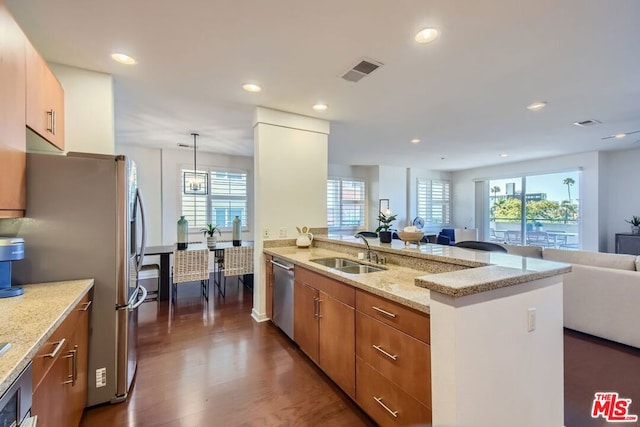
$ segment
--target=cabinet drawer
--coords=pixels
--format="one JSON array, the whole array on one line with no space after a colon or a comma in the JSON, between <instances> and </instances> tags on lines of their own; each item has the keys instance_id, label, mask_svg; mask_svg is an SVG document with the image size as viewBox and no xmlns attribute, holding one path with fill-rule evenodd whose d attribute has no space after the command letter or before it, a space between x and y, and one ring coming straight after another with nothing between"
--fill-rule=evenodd
<instances>
[{"instance_id":1,"label":"cabinet drawer","mask_svg":"<svg viewBox=\"0 0 640 427\"><path fill-rule=\"evenodd\" d=\"M334 298L352 307L355 307L355 289L351 286L309 270L296 266L295 269L295 280L313 287L330 295Z\"/></svg>"},{"instance_id":2,"label":"cabinet drawer","mask_svg":"<svg viewBox=\"0 0 640 427\"><path fill-rule=\"evenodd\" d=\"M398 329L426 343L430 343L430 320L427 314L416 311L397 303L361 290L357 290L356 295L356 308L357 310Z\"/></svg>"},{"instance_id":3,"label":"cabinet drawer","mask_svg":"<svg viewBox=\"0 0 640 427\"><path fill-rule=\"evenodd\" d=\"M59 327L54 332L36 354L33 359L32 372L32 382L33 390L36 390L49 370L58 358L65 353L71 337L75 330L83 312L88 306L90 299L90 295L86 294L83 298L69 314Z\"/></svg>"},{"instance_id":4,"label":"cabinet drawer","mask_svg":"<svg viewBox=\"0 0 640 427\"><path fill-rule=\"evenodd\" d=\"M356 312L356 355L361 358L382 375L424 404L431 407L431 383L430 346L398 330L388 326L362 313Z\"/></svg>"},{"instance_id":5,"label":"cabinet drawer","mask_svg":"<svg viewBox=\"0 0 640 427\"><path fill-rule=\"evenodd\" d=\"M368 365L363 359L356 357L356 400L363 410L381 426L390 426L425 425L431 422L432 418L431 410L413 398Z\"/></svg>"}]
</instances>

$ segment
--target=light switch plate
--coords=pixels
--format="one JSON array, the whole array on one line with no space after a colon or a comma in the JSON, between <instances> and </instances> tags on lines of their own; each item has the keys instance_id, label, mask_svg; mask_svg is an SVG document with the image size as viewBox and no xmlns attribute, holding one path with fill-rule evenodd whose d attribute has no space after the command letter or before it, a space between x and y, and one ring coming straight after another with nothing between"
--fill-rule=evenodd
<instances>
[{"instance_id":1,"label":"light switch plate","mask_svg":"<svg viewBox=\"0 0 640 427\"><path fill-rule=\"evenodd\" d=\"M267 228L266 227L263 231L263 238L269 238L270 236L270 230Z\"/></svg>"},{"instance_id":2,"label":"light switch plate","mask_svg":"<svg viewBox=\"0 0 640 427\"><path fill-rule=\"evenodd\" d=\"M527 312L527 328L528 332L533 332L536 328L536 309L534 308L529 308Z\"/></svg>"},{"instance_id":3,"label":"light switch plate","mask_svg":"<svg viewBox=\"0 0 640 427\"><path fill-rule=\"evenodd\" d=\"M287 237L287 229L283 227L279 229L279 237L283 238Z\"/></svg>"}]
</instances>

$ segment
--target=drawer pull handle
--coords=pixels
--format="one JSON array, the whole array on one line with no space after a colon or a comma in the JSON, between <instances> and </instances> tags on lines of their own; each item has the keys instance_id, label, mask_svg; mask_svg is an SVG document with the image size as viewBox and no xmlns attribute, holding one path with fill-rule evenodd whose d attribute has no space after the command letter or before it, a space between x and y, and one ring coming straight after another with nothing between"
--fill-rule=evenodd
<instances>
[{"instance_id":1,"label":"drawer pull handle","mask_svg":"<svg viewBox=\"0 0 640 427\"><path fill-rule=\"evenodd\" d=\"M382 398L377 397L373 396L374 400L380 405L390 414L395 418L399 417L398 416L398 411L393 411L382 402Z\"/></svg>"},{"instance_id":2,"label":"drawer pull handle","mask_svg":"<svg viewBox=\"0 0 640 427\"><path fill-rule=\"evenodd\" d=\"M376 306L372 306L373 309L389 317L394 318L397 316L393 313L387 311Z\"/></svg>"},{"instance_id":3,"label":"drawer pull handle","mask_svg":"<svg viewBox=\"0 0 640 427\"><path fill-rule=\"evenodd\" d=\"M43 355L43 357L47 358L47 357L51 358L55 358L57 354L65 344L66 340L67 339L63 338L57 344L53 351L50 353Z\"/></svg>"},{"instance_id":4,"label":"drawer pull handle","mask_svg":"<svg viewBox=\"0 0 640 427\"><path fill-rule=\"evenodd\" d=\"M92 301L87 301L89 302L84 303L84 307L80 309L77 310L79 311L86 312L91 305L92 303Z\"/></svg>"},{"instance_id":5,"label":"drawer pull handle","mask_svg":"<svg viewBox=\"0 0 640 427\"><path fill-rule=\"evenodd\" d=\"M389 358L395 361L397 360L397 355L393 355L384 350L381 346L375 345L373 345L373 349L374 348Z\"/></svg>"}]
</instances>

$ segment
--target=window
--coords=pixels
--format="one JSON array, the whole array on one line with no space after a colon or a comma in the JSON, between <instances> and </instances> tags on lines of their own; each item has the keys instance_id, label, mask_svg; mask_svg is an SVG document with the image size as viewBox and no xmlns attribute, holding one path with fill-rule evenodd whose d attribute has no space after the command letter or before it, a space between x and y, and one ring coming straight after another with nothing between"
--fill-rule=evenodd
<instances>
[{"instance_id":1,"label":"window","mask_svg":"<svg viewBox=\"0 0 640 427\"><path fill-rule=\"evenodd\" d=\"M419 179L417 182L417 214L425 220L425 225L444 226L450 224L450 214L451 210L450 197L450 181Z\"/></svg>"},{"instance_id":2,"label":"window","mask_svg":"<svg viewBox=\"0 0 640 427\"><path fill-rule=\"evenodd\" d=\"M237 216L239 217L243 228L247 227L247 173L243 171L225 171L212 168L196 171L202 174L208 174L208 191L203 194L192 194L184 180L193 175L193 169L183 169L181 175L181 189L182 213L188 221L190 228L203 228L209 223L225 228L231 228L233 219Z\"/></svg>"},{"instance_id":3,"label":"window","mask_svg":"<svg viewBox=\"0 0 640 427\"><path fill-rule=\"evenodd\" d=\"M488 240L518 245L532 245L564 249L578 249L580 245L580 174L578 170L545 174L518 176L510 178L493 179L488 181L488 210L485 214L489 220L485 222L485 235Z\"/></svg>"},{"instance_id":4,"label":"window","mask_svg":"<svg viewBox=\"0 0 640 427\"><path fill-rule=\"evenodd\" d=\"M366 214L365 187L365 183L362 181L342 179L329 179L327 183L327 211L328 227L331 229L365 227Z\"/></svg>"}]
</instances>

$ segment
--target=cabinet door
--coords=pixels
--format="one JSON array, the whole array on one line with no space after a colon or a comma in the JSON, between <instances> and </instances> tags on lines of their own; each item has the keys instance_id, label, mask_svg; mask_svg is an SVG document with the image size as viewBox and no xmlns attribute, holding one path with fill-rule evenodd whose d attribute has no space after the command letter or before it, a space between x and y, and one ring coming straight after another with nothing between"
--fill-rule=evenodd
<instances>
[{"instance_id":1,"label":"cabinet door","mask_svg":"<svg viewBox=\"0 0 640 427\"><path fill-rule=\"evenodd\" d=\"M64 149L64 94L60 84L51 71L44 60L32 45L27 41L26 49L26 125L59 149Z\"/></svg>"},{"instance_id":2,"label":"cabinet door","mask_svg":"<svg viewBox=\"0 0 640 427\"><path fill-rule=\"evenodd\" d=\"M25 48L26 38L4 5L0 1L0 218L24 216L25 202L26 146L26 136L24 127L25 119Z\"/></svg>"},{"instance_id":3,"label":"cabinet door","mask_svg":"<svg viewBox=\"0 0 640 427\"><path fill-rule=\"evenodd\" d=\"M266 313L268 318L273 318L273 266L271 263L272 256L265 256L265 265L266 287Z\"/></svg>"},{"instance_id":4,"label":"cabinet door","mask_svg":"<svg viewBox=\"0 0 640 427\"><path fill-rule=\"evenodd\" d=\"M305 354L318 364L318 322L317 315L318 293L316 289L296 281L295 280L294 293L294 340L300 347Z\"/></svg>"},{"instance_id":5,"label":"cabinet door","mask_svg":"<svg viewBox=\"0 0 640 427\"><path fill-rule=\"evenodd\" d=\"M87 399L88 375L88 344L89 322L91 299L85 298L76 309L79 313L76 329L70 341L72 346L69 351L74 350L72 364L72 373L76 379L71 383L69 393L70 425L75 426L79 425Z\"/></svg>"},{"instance_id":6,"label":"cabinet door","mask_svg":"<svg viewBox=\"0 0 640 427\"><path fill-rule=\"evenodd\" d=\"M319 292L319 365L334 382L351 397L355 399L355 323L354 308L347 305L333 298L324 292Z\"/></svg>"},{"instance_id":7,"label":"cabinet door","mask_svg":"<svg viewBox=\"0 0 640 427\"><path fill-rule=\"evenodd\" d=\"M72 373L72 356L69 350L69 342L61 350L61 355L56 359L48 373L33 394L31 414L38 416L38 427L46 427L69 426L69 412L68 401L70 384L68 382Z\"/></svg>"}]
</instances>

